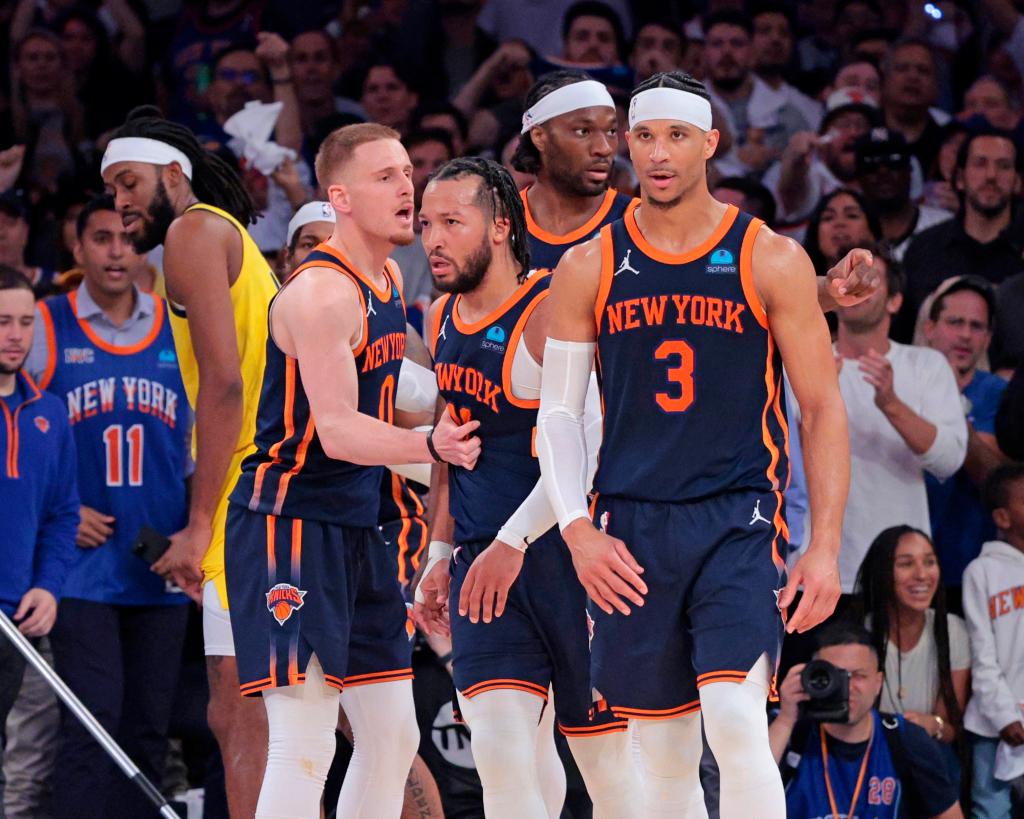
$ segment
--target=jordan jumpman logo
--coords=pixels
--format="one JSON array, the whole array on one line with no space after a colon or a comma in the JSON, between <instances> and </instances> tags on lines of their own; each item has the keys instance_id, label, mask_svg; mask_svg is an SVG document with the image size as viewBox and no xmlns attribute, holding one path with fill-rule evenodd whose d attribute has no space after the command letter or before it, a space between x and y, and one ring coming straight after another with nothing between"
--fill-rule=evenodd
<instances>
[{"instance_id":1,"label":"jordan jumpman logo","mask_svg":"<svg viewBox=\"0 0 1024 819\"><path fill-rule=\"evenodd\" d=\"M752 517L747 526L751 526L758 522L764 522L770 525L771 522L760 513L760 498L755 503Z\"/></svg>"},{"instance_id":2,"label":"jordan jumpman logo","mask_svg":"<svg viewBox=\"0 0 1024 819\"><path fill-rule=\"evenodd\" d=\"M367 308L366 317L376 314L372 301L373 297L372 292L368 290L367 293L367 300L366 298Z\"/></svg>"},{"instance_id":3,"label":"jordan jumpman logo","mask_svg":"<svg viewBox=\"0 0 1024 819\"><path fill-rule=\"evenodd\" d=\"M627 251L614 275L616 276L625 271L630 271L639 276L640 271L631 265L630 261L631 249L627 249Z\"/></svg>"}]
</instances>

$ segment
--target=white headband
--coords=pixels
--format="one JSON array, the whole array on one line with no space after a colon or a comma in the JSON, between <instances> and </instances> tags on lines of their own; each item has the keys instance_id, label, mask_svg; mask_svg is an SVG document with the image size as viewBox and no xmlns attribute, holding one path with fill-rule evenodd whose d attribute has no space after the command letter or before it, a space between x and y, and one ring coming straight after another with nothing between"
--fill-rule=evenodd
<instances>
[{"instance_id":1,"label":"white headband","mask_svg":"<svg viewBox=\"0 0 1024 819\"><path fill-rule=\"evenodd\" d=\"M614 102L605 85L597 81L586 80L558 88L542 98L523 114L521 134L524 134L532 128L563 114L589 107L602 107L615 108Z\"/></svg>"},{"instance_id":2,"label":"white headband","mask_svg":"<svg viewBox=\"0 0 1024 819\"><path fill-rule=\"evenodd\" d=\"M192 163L182 151L160 140L137 137L125 137L111 140L108 145L101 161L101 173L115 163L126 161L141 162L158 165L166 165L177 161L184 175L191 181L192 175Z\"/></svg>"},{"instance_id":3,"label":"white headband","mask_svg":"<svg viewBox=\"0 0 1024 819\"><path fill-rule=\"evenodd\" d=\"M630 130L641 122L652 120L677 120L693 125L703 131L712 129L712 115L709 101L693 93L674 88L658 87L641 92L633 97L629 105L628 122Z\"/></svg>"},{"instance_id":4,"label":"white headband","mask_svg":"<svg viewBox=\"0 0 1024 819\"><path fill-rule=\"evenodd\" d=\"M336 223L336 213L330 203L322 201L314 201L301 206L288 223L286 245L290 246L294 236L299 229L308 224L321 221L325 222Z\"/></svg>"}]
</instances>

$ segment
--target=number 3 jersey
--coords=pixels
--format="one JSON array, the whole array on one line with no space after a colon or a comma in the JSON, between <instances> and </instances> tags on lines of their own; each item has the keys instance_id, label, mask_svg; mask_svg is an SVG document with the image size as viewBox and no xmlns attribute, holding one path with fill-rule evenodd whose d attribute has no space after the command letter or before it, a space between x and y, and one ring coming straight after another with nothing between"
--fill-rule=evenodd
<instances>
[{"instance_id":1,"label":"number 3 jersey","mask_svg":"<svg viewBox=\"0 0 1024 819\"><path fill-rule=\"evenodd\" d=\"M283 353L268 333L265 371L257 416L255 444L258 450L243 461L239 479L230 497L231 502L263 514L319 521L330 524L357 527L377 527L383 467L359 465L327 456L320 441L297 360ZM364 322L357 349L353 350L358 382L358 411L389 423L393 422L395 391L406 343L405 305L389 264L385 266L386 287L380 289L331 247L321 244L308 255L280 290L310 267L328 268L351 280L357 288Z\"/></svg>"},{"instance_id":2,"label":"number 3 jersey","mask_svg":"<svg viewBox=\"0 0 1024 819\"><path fill-rule=\"evenodd\" d=\"M188 602L184 595L167 593L164 580L150 571L146 563L130 550L143 525L169 536L186 524L185 467L189 410L163 300L141 293L137 298L152 300L153 327L139 343L124 347L105 342L78 313L77 291L48 300L38 305L43 325L36 331L47 333L49 360L39 384L65 401L77 451L80 503L114 518L112 537L99 547L79 550L78 561L69 574L62 593L66 597L123 605L145 605Z\"/></svg>"},{"instance_id":3,"label":"number 3 jersey","mask_svg":"<svg viewBox=\"0 0 1024 819\"><path fill-rule=\"evenodd\" d=\"M623 218L601 229L602 272L596 305L598 375L604 411L604 431L594 489L603 495L658 502L688 502L735 490L780 491L788 480L787 436L781 359L754 288L752 269L753 244L762 222L730 206L713 234L699 247L677 256L653 248L639 231L632 205Z\"/></svg>"}]
</instances>

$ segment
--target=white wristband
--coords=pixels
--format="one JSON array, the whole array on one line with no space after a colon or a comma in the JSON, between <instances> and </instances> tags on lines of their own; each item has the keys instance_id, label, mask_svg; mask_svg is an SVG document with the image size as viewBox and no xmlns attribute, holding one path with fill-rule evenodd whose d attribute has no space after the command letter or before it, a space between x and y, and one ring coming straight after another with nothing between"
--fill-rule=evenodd
<instances>
[{"instance_id":1,"label":"white wristband","mask_svg":"<svg viewBox=\"0 0 1024 819\"><path fill-rule=\"evenodd\" d=\"M497 534L496 540L520 552L525 554L529 545L527 542L526 537L503 526Z\"/></svg>"},{"instance_id":2,"label":"white wristband","mask_svg":"<svg viewBox=\"0 0 1024 819\"><path fill-rule=\"evenodd\" d=\"M417 585L414 594L414 599L417 604L425 604L426 600L421 590L422 582L429 574L438 563L450 560L453 550L452 545L442 541L430 541L427 554L427 562L421 577L420 581Z\"/></svg>"}]
</instances>

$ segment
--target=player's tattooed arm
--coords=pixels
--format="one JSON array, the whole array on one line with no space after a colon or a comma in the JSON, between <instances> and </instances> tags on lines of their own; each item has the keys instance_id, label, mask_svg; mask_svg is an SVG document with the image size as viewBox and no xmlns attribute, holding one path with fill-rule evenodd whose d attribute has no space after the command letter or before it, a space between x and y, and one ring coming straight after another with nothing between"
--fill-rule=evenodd
<instances>
[{"instance_id":1,"label":"player's tattooed arm","mask_svg":"<svg viewBox=\"0 0 1024 819\"><path fill-rule=\"evenodd\" d=\"M850 251L822 277L817 277L817 287L818 301L822 311L826 313L834 310L838 307L853 306L867 299L881 286L881 279L873 265L873 257L870 251L862 248L855 248Z\"/></svg>"},{"instance_id":2,"label":"player's tattooed arm","mask_svg":"<svg viewBox=\"0 0 1024 819\"><path fill-rule=\"evenodd\" d=\"M809 548L792 571L778 604L784 611L792 602L800 585L804 593L799 606L786 625L789 632L806 631L832 614L841 590L837 562L841 527L849 483L850 463L846 411L839 389L828 329L816 297L813 267L805 252L795 241L762 228L755 240L753 255L753 279L761 305L751 305L778 345L795 396L801 408L803 445L813 537Z\"/></svg>"}]
</instances>

